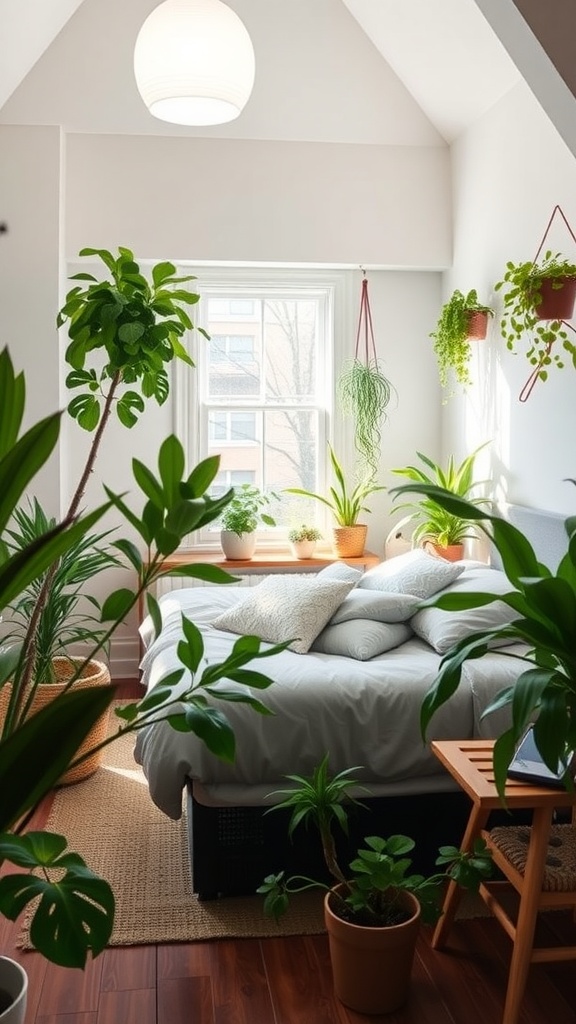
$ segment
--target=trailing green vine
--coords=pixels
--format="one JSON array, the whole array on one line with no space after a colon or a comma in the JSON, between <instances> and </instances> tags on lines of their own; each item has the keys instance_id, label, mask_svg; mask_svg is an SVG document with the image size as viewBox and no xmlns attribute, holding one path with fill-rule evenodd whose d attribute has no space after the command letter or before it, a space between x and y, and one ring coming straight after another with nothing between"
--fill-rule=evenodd
<instances>
[{"instance_id":1,"label":"trailing green vine","mask_svg":"<svg viewBox=\"0 0 576 1024\"><path fill-rule=\"evenodd\" d=\"M355 434L354 439L356 449L372 478L377 475L381 441L381 426L387 417L386 410L395 389L381 370L377 359L371 359L366 363L356 357L343 367L338 383L338 389L344 413L352 417L354 421Z\"/></svg>"}]
</instances>

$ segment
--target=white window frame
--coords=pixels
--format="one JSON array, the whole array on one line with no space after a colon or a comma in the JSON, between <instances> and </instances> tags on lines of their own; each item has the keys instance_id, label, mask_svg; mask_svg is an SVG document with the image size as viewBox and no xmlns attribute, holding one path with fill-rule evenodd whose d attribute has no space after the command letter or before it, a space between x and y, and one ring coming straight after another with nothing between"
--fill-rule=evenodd
<instances>
[{"instance_id":1,"label":"white window frame","mask_svg":"<svg viewBox=\"0 0 576 1024\"><path fill-rule=\"evenodd\" d=\"M191 314L195 325L204 326L206 319L206 298L218 290L245 296L252 291L257 298L269 291L268 297L292 295L296 297L310 291L326 295L325 351L319 354L319 379L321 384L318 396L319 420L317 467L318 489L325 494L331 482L326 446L329 439L339 452L343 452L346 440L341 420L336 414L334 367L341 364L345 346L346 327L350 320L352 272L347 270L324 270L316 268L221 267L180 264L178 269L185 273L194 273L197 277L194 287L201 297ZM188 467L195 466L207 450L207 417L202 416L199 372L186 367L178 359L173 362L172 386L175 434L183 441ZM263 531L258 540L259 546L277 547L287 541L287 528ZM217 549L220 539L207 529L191 536L189 546ZM188 349L197 366L201 361L201 346L208 343L194 330L187 339ZM332 524L328 510L322 505L318 510L319 521L325 537L329 537L329 528Z\"/></svg>"}]
</instances>

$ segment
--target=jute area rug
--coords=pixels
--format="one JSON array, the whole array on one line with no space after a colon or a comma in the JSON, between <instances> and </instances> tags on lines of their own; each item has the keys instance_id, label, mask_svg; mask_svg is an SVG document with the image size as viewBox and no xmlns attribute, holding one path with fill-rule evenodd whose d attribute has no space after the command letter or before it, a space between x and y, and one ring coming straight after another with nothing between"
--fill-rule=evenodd
<instances>
[{"instance_id":1,"label":"jute area rug","mask_svg":"<svg viewBox=\"0 0 576 1024\"><path fill-rule=\"evenodd\" d=\"M262 896L232 897L202 902L193 894L189 870L186 817L175 823L157 809L151 800L144 775L133 758L134 736L126 736L106 747L105 762L93 776L80 783L58 789L47 825L48 830L65 835L71 850L78 852L90 867L110 883L116 898L115 923L110 945L129 945L200 941L210 939L312 934L324 931L321 891L298 894L280 924L264 916ZM19 940L23 948L32 948L26 925Z\"/></svg>"}]
</instances>

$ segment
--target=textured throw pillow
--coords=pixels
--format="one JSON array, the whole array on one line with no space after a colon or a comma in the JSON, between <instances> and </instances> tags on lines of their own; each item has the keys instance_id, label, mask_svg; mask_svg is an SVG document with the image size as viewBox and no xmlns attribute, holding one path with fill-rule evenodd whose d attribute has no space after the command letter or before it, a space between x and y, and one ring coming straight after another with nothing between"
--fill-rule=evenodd
<instances>
[{"instance_id":1,"label":"textured throw pillow","mask_svg":"<svg viewBox=\"0 0 576 1024\"><path fill-rule=\"evenodd\" d=\"M355 584L337 580L321 580L316 576L293 578L289 574L269 576L250 591L248 596L212 621L213 627L240 634L255 635L270 643L278 643L290 640L289 648L297 653L307 653L313 641L329 620L336 609Z\"/></svg>"},{"instance_id":2,"label":"textured throw pillow","mask_svg":"<svg viewBox=\"0 0 576 1024\"><path fill-rule=\"evenodd\" d=\"M364 573L358 585L359 588L382 591L392 593L413 595L421 599L426 599L453 582L465 570L462 565L429 555L421 549L415 549L404 554L385 561Z\"/></svg>"},{"instance_id":3,"label":"textured throw pillow","mask_svg":"<svg viewBox=\"0 0 576 1024\"><path fill-rule=\"evenodd\" d=\"M313 642L311 650L315 652L342 656L364 661L384 653L402 644L413 635L409 626L403 623L386 623L365 619L357 619L325 627Z\"/></svg>"},{"instance_id":4,"label":"textured throw pillow","mask_svg":"<svg viewBox=\"0 0 576 1024\"><path fill-rule=\"evenodd\" d=\"M355 619L369 619L385 623L404 622L413 616L421 602L419 598L405 594L395 594L363 589L356 587L343 601L330 620L329 626Z\"/></svg>"},{"instance_id":5,"label":"textured throw pillow","mask_svg":"<svg viewBox=\"0 0 576 1024\"><path fill-rule=\"evenodd\" d=\"M457 642L480 630L489 629L505 625L518 617L518 613L503 602L497 601L490 604L476 608L452 611L435 608L426 608L419 611L410 619L410 624L416 634L432 646L437 653L444 654ZM500 594L509 593L514 589L504 573L498 570L487 568L467 570L459 579L444 589L446 593L478 592Z\"/></svg>"},{"instance_id":6,"label":"textured throw pillow","mask_svg":"<svg viewBox=\"0 0 576 1024\"><path fill-rule=\"evenodd\" d=\"M335 562L322 569L316 574L316 578L322 580L337 580L349 582L356 584L359 582L363 574L362 570L358 570L344 563L339 562Z\"/></svg>"}]
</instances>

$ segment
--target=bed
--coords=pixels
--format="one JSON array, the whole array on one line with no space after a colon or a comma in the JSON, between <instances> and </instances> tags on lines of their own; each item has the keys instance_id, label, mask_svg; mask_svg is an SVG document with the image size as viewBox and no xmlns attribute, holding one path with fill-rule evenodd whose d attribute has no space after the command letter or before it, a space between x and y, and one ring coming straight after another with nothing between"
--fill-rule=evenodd
<instances>
[{"instance_id":1,"label":"bed","mask_svg":"<svg viewBox=\"0 0 576 1024\"><path fill-rule=\"evenodd\" d=\"M160 599L164 630L150 645L151 624L145 621L140 632L147 649L142 661L142 681L148 689L179 664L176 652L183 612L201 628L208 663L226 657L240 633L254 633L270 643L295 637L292 647L258 663L258 668L275 681L260 697L273 714L261 717L242 704L221 705L235 731L237 751L233 766L219 760L193 735L176 732L166 723L156 723L139 734L135 755L147 777L152 799L167 816L179 819L186 794L193 889L205 898L222 894L253 892L267 872L278 869L316 871L321 859L306 832L288 845L283 812L265 813L290 773L308 774L328 751L332 772L355 766L363 805L353 822L350 849L367 832L408 832L417 840L421 870L441 842L458 842L468 813L467 802L429 749L430 739L496 737L507 724L505 711L483 718L484 710L502 688L513 682L522 666L520 648L497 649L479 661L466 663L459 691L435 717L426 744L419 734L419 715L422 699L437 675L441 656L465 631L504 623L512 611L501 602L462 613L422 607L425 599L444 590L487 590L502 594L511 588L500 569L473 562L449 563L418 551L406 553L362 574L343 566L333 566L312 577L269 577L256 587L203 587L171 592ZM546 545L550 565L561 543L561 518L538 515L528 531Z\"/></svg>"}]
</instances>

